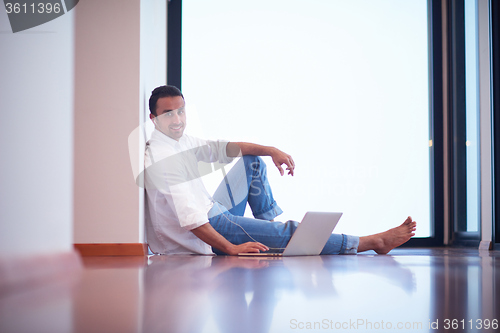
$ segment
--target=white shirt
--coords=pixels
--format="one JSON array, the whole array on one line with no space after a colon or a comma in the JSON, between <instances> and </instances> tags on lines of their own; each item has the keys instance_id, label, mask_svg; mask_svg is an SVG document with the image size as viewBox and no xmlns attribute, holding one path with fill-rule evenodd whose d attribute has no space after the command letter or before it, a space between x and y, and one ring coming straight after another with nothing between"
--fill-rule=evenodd
<instances>
[{"instance_id":1,"label":"white shirt","mask_svg":"<svg viewBox=\"0 0 500 333\"><path fill-rule=\"evenodd\" d=\"M208 222L208 213L213 205L213 200L207 191L202 181L201 176L212 172L212 162L229 163L233 160L225 154L228 142L204 140L185 134L177 141L155 129L146 146L145 161L145 184L147 197L146 212L146 231L148 243L152 252L160 254L213 254L211 247L197 237L190 231Z\"/></svg>"}]
</instances>

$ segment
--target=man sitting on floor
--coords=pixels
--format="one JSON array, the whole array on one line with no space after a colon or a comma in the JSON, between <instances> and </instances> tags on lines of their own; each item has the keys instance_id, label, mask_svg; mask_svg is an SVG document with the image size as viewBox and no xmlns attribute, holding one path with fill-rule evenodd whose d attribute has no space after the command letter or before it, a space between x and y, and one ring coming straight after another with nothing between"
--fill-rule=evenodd
<instances>
[{"instance_id":1,"label":"man sitting on floor","mask_svg":"<svg viewBox=\"0 0 500 333\"><path fill-rule=\"evenodd\" d=\"M274 218L283 212L274 199L267 178L266 164L259 156L270 156L283 177L285 171L284 164L289 175L293 176L295 165L292 157L276 148L249 143L202 140L183 133L186 127L186 114L184 98L180 90L173 86L161 86L153 90L149 101L150 117L156 127L146 146L145 161L145 180L147 196L146 227L149 248L155 254L238 254L273 250L280 251L285 248L298 225L297 221L274 222ZM409 216L400 226L378 234L362 237L339 234L332 234L320 254L350 254L370 250L383 254L408 241L414 234L416 223ZM225 177L213 196L208 193L201 179L202 173L211 172L213 166L223 169L223 165L232 162L233 158L242 156ZM247 202L255 218L243 217Z\"/></svg>"}]
</instances>

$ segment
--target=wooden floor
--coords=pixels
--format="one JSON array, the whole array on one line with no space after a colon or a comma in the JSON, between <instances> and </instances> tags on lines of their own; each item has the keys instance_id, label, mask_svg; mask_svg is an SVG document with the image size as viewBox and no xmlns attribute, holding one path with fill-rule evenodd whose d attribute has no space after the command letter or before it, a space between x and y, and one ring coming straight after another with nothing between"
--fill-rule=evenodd
<instances>
[{"instance_id":1,"label":"wooden floor","mask_svg":"<svg viewBox=\"0 0 500 333\"><path fill-rule=\"evenodd\" d=\"M388 255L365 254L338 256L293 257L278 259L264 259L229 257L189 256L111 257L88 257L83 259L85 269L75 276L59 279L23 290L17 290L0 294L0 332L51 332L210 332L441 332L493 332L500 319L500 251L481 252L471 249L395 249Z\"/></svg>"}]
</instances>

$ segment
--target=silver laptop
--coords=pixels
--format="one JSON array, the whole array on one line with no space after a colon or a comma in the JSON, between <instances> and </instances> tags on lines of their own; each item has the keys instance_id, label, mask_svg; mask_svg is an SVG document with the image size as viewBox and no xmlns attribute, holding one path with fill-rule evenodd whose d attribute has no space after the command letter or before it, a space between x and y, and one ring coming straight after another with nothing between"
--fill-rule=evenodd
<instances>
[{"instance_id":1,"label":"silver laptop","mask_svg":"<svg viewBox=\"0 0 500 333\"><path fill-rule=\"evenodd\" d=\"M342 213L314 212L307 212L290 240L283 253L272 253L268 252L260 253L240 253L239 256L294 256L319 255L324 247L328 239L342 216Z\"/></svg>"}]
</instances>

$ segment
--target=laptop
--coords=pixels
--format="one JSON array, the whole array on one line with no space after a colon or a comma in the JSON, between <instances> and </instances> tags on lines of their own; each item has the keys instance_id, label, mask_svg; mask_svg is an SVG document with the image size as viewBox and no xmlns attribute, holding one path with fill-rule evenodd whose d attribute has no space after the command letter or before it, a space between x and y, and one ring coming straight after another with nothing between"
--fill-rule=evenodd
<instances>
[{"instance_id":1,"label":"laptop","mask_svg":"<svg viewBox=\"0 0 500 333\"><path fill-rule=\"evenodd\" d=\"M273 253L269 252L257 253L241 253L237 255L241 256L304 256L319 255L340 219L343 213L317 212L307 212L290 240L283 253Z\"/></svg>"}]
</instances>

